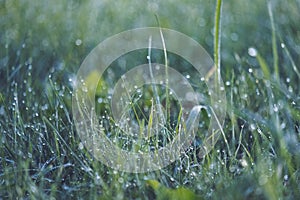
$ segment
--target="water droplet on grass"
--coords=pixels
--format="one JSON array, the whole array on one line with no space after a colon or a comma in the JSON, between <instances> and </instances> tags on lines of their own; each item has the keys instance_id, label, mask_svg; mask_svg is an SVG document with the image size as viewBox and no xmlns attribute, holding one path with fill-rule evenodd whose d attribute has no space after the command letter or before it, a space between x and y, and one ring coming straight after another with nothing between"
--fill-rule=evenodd
<instances>
[{"instance_id":1,"label":"water droplet on grass","mask_svg":"<svg viewBox=\"0 0 300 200\"><path fill-rule=\"evenodd\" d=\"M82 40L81 39L77 39L75 42L76 46L80 46L82 44Z\"/></svg>"},{"instance_id":2,"label":"water droplet on grass","mask_svg":"<svg viewBox=\"0 0 300 200\"><path fill-rule=\"evenodd\" d=\"M278 108L277 104L274 104L273 107L274 112L278 112L279 109Z\"/></svg>"},{"instance_id":3,"label":"water droplet on grass","mask_svg":"<svg viewBox=\"0 0 300 200\"><path fill-rule=\"evenodd\" d=\"M83 149L83 145L80 141L78 148L81 150Z\"/></svg>"},{"instance_id":4,"label":"water droplet on grass","mask_svg":"<svg viewBox=\"0 0 300 200\"><path fill-rule=\"evenodd\" d=\"M260 95L260 91L256 88L256 95L259 96Z\"/></svg>"},{"instance_id":5,"label":"water droplet on grass","mask_svg":"<svg viewBox=\"0 0 300 200\"><path fill-rule=\"evenodd\" d=\"M97 102L100 103L104 102L103 101L103 99L102 98L98 98Z\"/></svg>"},{"instance_id":6,"label":"water droplet on grass","mask_svg":"<svg viewBox=\"0 0 300 200\"><path fill-rule=\"evenodd\" d=\"M251 124L250 127L250 128L253 132L256 128L256 125L255 124Z\"/></svg>"},{"instance_id":7,"label":"water droplet on grass","mask_svg":"<svg viewBox=\"0 0 300 200\"><path fill-rule=\"evenodd\" d=\"M241 164L244 168L248 166L248 162L244 159L243 158L240 162Z\"/></svg>"},{"instance_id":8,"label":"water droplet on grass","mask_svg":"<svg viewBox=\"0 0 300 200\"><path fill-rule=\"evenodd\" d=\"M253 57L256 57L257 55L257 50L255 48L251 47L248 49L248 54Z\"/></svg>"}]
</instances>

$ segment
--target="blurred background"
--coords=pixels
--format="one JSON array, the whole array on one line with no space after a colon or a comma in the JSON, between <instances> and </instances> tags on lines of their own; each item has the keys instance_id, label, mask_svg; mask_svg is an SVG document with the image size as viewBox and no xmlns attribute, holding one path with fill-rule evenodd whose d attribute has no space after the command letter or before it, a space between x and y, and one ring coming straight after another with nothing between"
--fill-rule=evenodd
<instances>
[{"instance_id":1,"label":"blurred background","mask_svg":"<svg viewBox=\"0 0 300 200\"><path fill-rule=\"evenodd\" d=\"M51 70L57 70L71 74L75 73L86 56L95 46L106 38L110 36L129 29L152 26L158 26L155 15L157 15L161 26L179 31L195 39L213 56L213 35L215 2L200 0L178 1L174 0L158 1L131 0L115 1L81 1L77 0L44 2L35 0L25 1L13 0L9 1L3 0L0 3L1 26L0 49L1 90L5 90L7 82L22 76L22 70L27 70L28 64L32 65L34 81L44 80ZM222 69L223 79L227 80L225 74L230 74L232 69L238 68L237 57L246 58L250 65L257 67L257 63L248 57L248 47L254 47L265 57L268 62L272 60L271 37L271 28L266 1L255 0L250 2L245 0L238 1L226 1L223 6L222 21ZM285 2L272 0L272 7L277 33L289 49L297 64L299 60L300 49L299 14L300 4L298 0L289 0ZM286 74L290 69L280 66L281 73Z\"/></svg>"}]
</instances>

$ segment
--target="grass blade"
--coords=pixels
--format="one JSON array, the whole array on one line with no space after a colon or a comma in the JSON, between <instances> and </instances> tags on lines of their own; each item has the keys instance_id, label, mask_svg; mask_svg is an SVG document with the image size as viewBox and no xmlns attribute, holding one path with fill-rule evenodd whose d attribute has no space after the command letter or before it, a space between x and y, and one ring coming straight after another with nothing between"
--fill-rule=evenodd
<instances>
[{"instance_id":1,"label":"grass blade","mask_svg":"<svg viewBox=\"0 0 300 200\"><path fill-rule=\"evenodd\" d=\"M214 36L214 60L216 67L216 72L217 70L216 76L216 80L219 86L221 80L220 65L220 49L221 43L220 39L221 35L221 20L222 2L224 1L220 0L217 0L217 3L215 11L215 19Z\"/></svg>"},{"instance_id":2,"label":"grass blade","mask_svg":"<svg viewBox=\"0 0 300 200\"><path fill-rule=\"evenodd\" d=\"M259 54L257 52L256 58L261 68L265 78L268 80L270 80L270 74L269 67L267 63L263 57Z\"/></svg>"},{"instance_id":3,"label":"grass blade","mask_svg":"<svg viewBox=\"0 0 300 200\"><path fill-rule=\"evenodd\" d=\"M271 1L269 1L268 4L268 11L271 23L272 35L272 43L273 59L273 63L275 74L276 79L279 80L279 74L278 57L277 45L276 36L276 31L274 21L271 5Z\"/></svg>"}]
</instances>

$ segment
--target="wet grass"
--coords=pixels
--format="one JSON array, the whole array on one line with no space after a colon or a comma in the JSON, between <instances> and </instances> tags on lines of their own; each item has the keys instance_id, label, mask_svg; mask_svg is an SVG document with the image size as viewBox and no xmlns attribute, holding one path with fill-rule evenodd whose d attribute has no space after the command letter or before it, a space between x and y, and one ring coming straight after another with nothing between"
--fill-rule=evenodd
<instances>
[{"instance_id":1,"label":"wet grass","mask_svg":"<svg viewBox=\"0 0 300 200\"><path fill-rule=\"evenodd\" d=\"M227 114L223 129L225 136L220 138L212 151L204 157L199 157L200 139L207 125L200 126L199 135L180 159L160 170L141 174L134 174L115 171L96 160L84 147L75 129L71 110L72 86L75 74L82 61L93 47L110 35L132 28L158 25L154 14L158 16L161 26L180 31L192 37L205 47L212 56L218 52L218 47L214 46L215 3L204 1L184 1L178 2L164 1L160 3L141 1L103 2L93 1L87 2L54 0L48 5L41 1L0 1L1 28L0 46L0 198L6 199L58 199L65 198L88 199L172 199L176 198L235 199L298 199L300 195L300 82L299 70L300 38L298 28L300 2L295 0L286 2L276 1L242 1L236 2L224 1L220 37L222 43L219 56L220 62L218 66L225 86L227 102ZM107 71L107 80L100 83L100 89L97 94L100 109L106 109L108 88L113 82L110 74L118 74ZM129 57L127 66L136 65L134 57L144 55L145 51ZM191 82L201 91L202 87L196 76L190 78ZM112 122L108 120L105 126L107 132L112 131ZM156 55L163 60L164 53ZM170 63L179 61L170 57ZM151 95L151 88L144 94ZM187 66L186 74L190 73Z\"/></svg>"}]
</instances>

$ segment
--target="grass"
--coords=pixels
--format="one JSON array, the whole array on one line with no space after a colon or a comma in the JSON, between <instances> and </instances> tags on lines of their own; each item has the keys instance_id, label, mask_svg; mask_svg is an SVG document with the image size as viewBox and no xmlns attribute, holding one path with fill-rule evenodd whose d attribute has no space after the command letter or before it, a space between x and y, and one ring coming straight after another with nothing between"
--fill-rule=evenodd
<instances>
[{"instance_id":1,"label":"grass","mask_svg":"<svg viewBox=\"0 0 300 200\"><path fill-rule=\"evenodd\" d=\"M238 2L228 1L222 3L222 24L218 20L218 4L206 1L164 1L159 3L144 1L101 2L95 1L61 1L55 0L49 5L41 1L0 1L0 78L0 199L59 199L63 198L90 199L217 199L298 199L300 194L300 109L299 44L300 37L298 29L300 3L296 0L285 2L277 0L268 2L256 0L250 2L243 0ZM212 151L202 158L198 155L202 137L207 129L208 113L201 113L205 121L199 124L199 132L190 149L183 154L181 158L170 165L158 171L136 174L115 171L96 160L85 148L76 131L71 112L72 86L75 74L82 61L94 46L107 37L124 30L140 27L157 25L156 14L162 26L180 31L200 42L216 60L217 66L224 83L227 101L227 114L223 127L224 137L220 137ZM97 101L104 128L108 134L117 135L113 121L107 118L109 114L109 88L123 71L106 71L105 79L98 84ZM181 73L191 76L190 80L197 91L202 92L206 89L198 76L192 74L189 64L168 53L169 65L182 64ZM141 64L137 57L146 57L148 51L139 51L125 56L125 65L121 58L112 65L128 68ZM146 100L154 91L149 87L145 87L142 100L137 98L138 107L146 106L151 107L151 102ZM153 58L164 64L165 51L152 51ZM163 94L164 88L157 87L161 101L165 98ZM178 108L169 95L171 111ZM222 26L222 32L215 28L218 24ZM148 116L153 117L153 112L150 108ZM222 49L219 45L222 40Z\"/></svg>"},{"instance_id":2,"label":"grass","mask_svg":"<svg viewBox=\"0 0 300 200\"><path fill-rule=\"evenodd\" d=\"M215 13L215 19L214 38L214 58L216 70L216 80L218 83L218 85L220 85L221 77L221 61L220 57L221 43L220 38L221 34L221 23L222 5L223 1L222 0L218 0L217 3Z\"/></svg>"}]
</instances>

